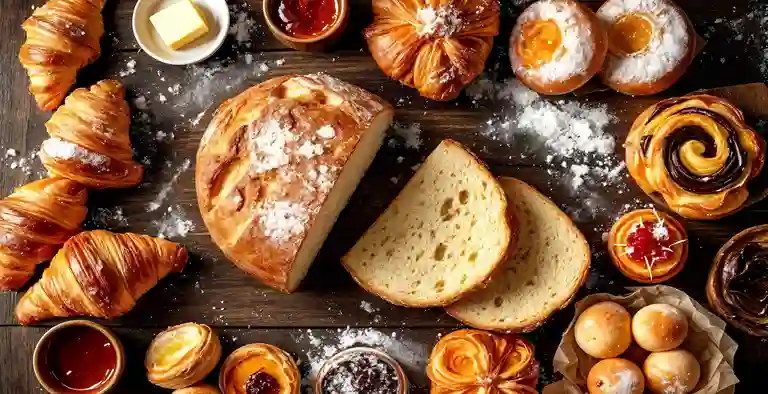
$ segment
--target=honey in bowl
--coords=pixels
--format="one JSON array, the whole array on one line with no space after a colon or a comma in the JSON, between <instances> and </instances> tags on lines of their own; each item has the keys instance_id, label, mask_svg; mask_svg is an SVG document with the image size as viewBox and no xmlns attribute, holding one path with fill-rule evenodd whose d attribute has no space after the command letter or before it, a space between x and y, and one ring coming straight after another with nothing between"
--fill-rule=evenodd
<instances>
[{"instance_id":1,"label":"honey in bowl","mask_svg":"<svg viewBox=\"0 0 768 394\"><path fill-rule=\"evenodd\" d=\"M341 6L338 0L276 0L272 2L272 12L273 18L280 30L293 37L301 39L307 39L317 37L328 31L334 24L339 17L339 13Z\"/></svg>"},{"instance_id":2,"label":"honey in bowl","mask_svg":"<svg viewBox=\"0 0 768 394\"><path fill-rule=\"evenodd\" d=\"M118 351L107 336L98 330L87 326L71 325L53 333L40 353L40 374L46 385L60 393L98 393L112 380L116 373L118 360Z\"/></svg>"}]
</instances>

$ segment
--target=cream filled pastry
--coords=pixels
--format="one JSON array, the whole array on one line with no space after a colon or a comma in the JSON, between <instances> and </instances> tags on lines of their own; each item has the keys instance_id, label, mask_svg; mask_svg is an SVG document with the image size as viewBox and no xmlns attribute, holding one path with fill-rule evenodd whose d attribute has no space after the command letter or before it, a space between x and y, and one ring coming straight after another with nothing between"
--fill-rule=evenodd
<instances>
[{"instance_id":1,"label":"cream filled pastry","mask_svg":"<svg viewBox=\"0 0 768 394\"><path fill-rule=\"evenodd\" d=\"M570 0L541 0L528 7L518 19L510 40L510 58L513 70L517 76L524 84L542 94L563 94L568 93L582 86L598 72L602 66L607 52L606 36L593 12L576 1Z\"/></svg>"},{"instance_id":2,"label":"cream filled pastry","mask_svg":"<svg viewBox=\"0 0 768 394\"><path fill-rule=\"evenodd\" d=\"M750 181L760 174L765 158L765 141L752 129L746 125L743 113L728 101L718 97L707 95L692 95L683 97L664 100L648 108L635 120L625 143L627 168L632 177L647 194L661 196L671 209L684 217L692 219L716 219L733 213L743 206L749 195L748 186Z\"/></svg>"},{"instance_id":3,"label":"cream filled pastry","mask_svg":"<svg viewBox=\"0 0 768 394\"><path fill-rule=\"evenodd\" d=\"M615 90L630 95L648 95L660 92L668 88L680 78L691 63L695 52L696 38L693 27L685 13L670 0L608 0L597 10L597 15L608 35L608 54L602 74L603 83Z\"/></svg>"}]
</instances>

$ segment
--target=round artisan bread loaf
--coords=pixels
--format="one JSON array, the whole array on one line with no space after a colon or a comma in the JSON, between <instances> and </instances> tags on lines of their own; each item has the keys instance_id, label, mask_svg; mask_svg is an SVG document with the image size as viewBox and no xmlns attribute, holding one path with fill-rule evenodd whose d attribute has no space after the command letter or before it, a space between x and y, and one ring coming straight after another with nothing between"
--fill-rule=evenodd
<instances>
[{"instance_id":1,"label":"round artisan bread loaf","mask_svg":"<svg viewBox=\"0 0 768 394\"><path fill-rule=\"evenodd\" d=\"M302 279L327 235L379 148L393 117L393 107L374 94L324 74L272 78L221 104L202 138L197 155L196 176L196 191L201 214L213 240L234 264L273 287L286 292L294 291Z\"/></svg>"},{"instance_id":2,"label":"round artisan bread loaf","mask_svg":"<svg viewBox=\"0 0 768 394\"><path fill-rule=\"evenodd\" d=\"M534 188L517 179L501 177L499 181L507 196L512 211L518 224L518 237L516 247L512 247L506 260L486 287L467 296L446 308L450 315L474 328L512 332L524 332L531 331L543 323L553 313L563 308L571 301L587 276L591 259L590 247L586 239L565 213Z\"/></svg>"},{"instance_id":3,"label":"round artisan bread loaf","mask_svg":"<svg viewBox=\"0 0 768 394\"><path fill-rule=\"evenodd\" d=\"M412 307L434 307L448 305L484 283L503 260L513 237L508 221L507 202L503 191L488 169L470 152L457 142L445 139L430 155L396 198L343 259L344 266L361 286L391 303Z\"/></svg>"}]
</instances>

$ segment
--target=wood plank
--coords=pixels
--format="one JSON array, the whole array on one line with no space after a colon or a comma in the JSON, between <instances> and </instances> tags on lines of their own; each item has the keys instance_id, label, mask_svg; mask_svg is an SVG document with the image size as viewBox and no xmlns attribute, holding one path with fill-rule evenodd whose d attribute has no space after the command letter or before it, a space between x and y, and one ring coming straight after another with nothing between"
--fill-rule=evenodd
<instances>
[{"instance_id":1,"label":"wood plank","mask_svg":"<svg viewBox=\"0 0 768 394\"><path fill-rule=\"evenodd\" d=\"M302 375L302 392L313 392L308 389L312 382L309 372L311 366L326 359L323 347L327 345L340 350L340 329L237 329L221 328L216 330L220 337L223 347L223 359L238 347L252 343L268 343L276 345L291 353L298 361ZM440 335L448 333L451 329L381 329L367 335L360 345L371 345L386 351L398 360L404 368L413 387L410 394L426 394L429 383L424 368L432 347ZM46 329L38 328L2 327L0 331L0 349L16 349L12 352L4 352L0 362L0 394L12 394L37 392L39 386L32 371L32 356L35 345ZM148 394L169 392L147 382L143 362L145 353L152 339L160 330L116 328L115 331L126 349L127 368L114 394ZM768 361L768 346L764 341L734 333L742 348L736 355L736 366L741 383L737 386L737 393L761 393L764 386L764 377L760 375ZM536 345L536 358L541 362L541 376L540 387L554 380L551 361L565 320L555 325L548 324L533 335L526 336ZM381 334L391 336L394 332L396 339L384 342L369 342ZM221 362L205 382L216 384ZM346 347L354 344L345 343Z\"/></svg>"}]
</instances>

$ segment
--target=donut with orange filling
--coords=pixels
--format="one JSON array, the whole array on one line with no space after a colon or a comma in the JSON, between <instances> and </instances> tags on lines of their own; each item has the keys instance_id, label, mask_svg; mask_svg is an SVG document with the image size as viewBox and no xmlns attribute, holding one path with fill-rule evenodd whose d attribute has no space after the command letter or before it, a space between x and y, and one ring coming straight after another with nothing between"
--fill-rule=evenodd
<instances>
[{"instance_id":1,"label":"donut with orange filling","mask_svg":"<svg viewBox=\"0 0 768 394\"><path fill-rule=\"evenodd\" d=\"M541 0L528 7L519 17L510 38L510 60L516 76L528 87L540 93L554 95L568 93L579 88L600 71L605 59L607 50L606 36L593 12L575 0Z\"/></svg>"},{"instance_id":2,"label":"donut with orange filling","mask_svg":"<svg viewBox=\"0 0 768 394\"><path fill-rule=\"evenodd\" d=\"M686 218L712 220L731 214L741 208L749 196L748 183L760 174L765 160L765 141L753 129L746 125L743 113L727 100L709 95L693 95L664 100L646 109L634 122L625 143L627 168L629 173L646 194L660 196L672 210Z\"/></svg>"},{"instance_id":3,"label":"donut with orange filling","mask_svg":"<svg viewBox=\"0 0 768 394\"><path fill-rule=\"evenodd\" d=\"M616 91L630 95L651 95L667 89L679 79L690 65L695 54L696 44L696 34L690 21L684 12L670 0L607 0L596 13L608 35L608 53L601 77L603 83Z\"/></svg>"},{"instance_id":4,"label":"donut with orange filling","mask_svg":"<svg viewBox=\"0 0 768 394\"><path fill-rule=\"evenodd\" d=\"M613 226L609 234L608 243L609 254L614 265L627 277L639 282L653 284L663 282L670 279L681 271L686 263L688 252L687 233L684 227L676 220L668 214L651 209L643 209L628 213L620 218Z\"/></svg>"}]
</instances>

